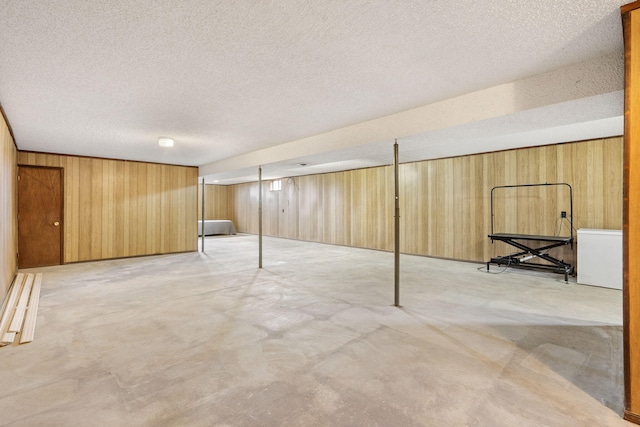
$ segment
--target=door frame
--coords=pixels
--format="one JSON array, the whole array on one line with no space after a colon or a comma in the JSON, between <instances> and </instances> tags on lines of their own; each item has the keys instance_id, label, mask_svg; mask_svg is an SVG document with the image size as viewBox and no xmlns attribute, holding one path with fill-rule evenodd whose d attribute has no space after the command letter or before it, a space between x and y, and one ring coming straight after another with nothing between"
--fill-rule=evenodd
<instances>
[{"instance_id":1,"label":"door frame","mask_svg":"<svg viewBox=\"0 0 640 427\"><path fill-rule=\"evenodd\" d=\"M64 168L55 166L47 166L23 164L17 164L17 175L20 176L20 168L28 168L49 169L58 170L60 174L60 212L61 216L60 239L60 254L59 265L65 265L64 259L65 223L65 203ZM17 212L17 222L19 228L19 209ZM19 191L17 191L17 199L18 197L17 207L19 207ZM18 253L17 265L19 263L19 251ZM17 190L19 190L19 183L17 186Z\"/></svg>"}]
</instances>

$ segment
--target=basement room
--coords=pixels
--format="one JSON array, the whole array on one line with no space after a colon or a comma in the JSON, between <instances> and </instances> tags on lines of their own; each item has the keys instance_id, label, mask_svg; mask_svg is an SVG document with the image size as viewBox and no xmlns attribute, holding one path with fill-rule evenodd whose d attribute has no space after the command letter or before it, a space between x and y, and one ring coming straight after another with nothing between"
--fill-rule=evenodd
<instances>
[{"instance_id":1,"label":"basement room","mask_svg":"<svg viewBox=\"0 0 640 427\"><path fill-rule=\"evenodd\" d=\"M364 1L92 1L64 0L53 2L0 1L0 315L0 426L631 426L640 424L640 23L640 1L610 0L516 2L505 0Z\"/></svg>"}]
</instances>

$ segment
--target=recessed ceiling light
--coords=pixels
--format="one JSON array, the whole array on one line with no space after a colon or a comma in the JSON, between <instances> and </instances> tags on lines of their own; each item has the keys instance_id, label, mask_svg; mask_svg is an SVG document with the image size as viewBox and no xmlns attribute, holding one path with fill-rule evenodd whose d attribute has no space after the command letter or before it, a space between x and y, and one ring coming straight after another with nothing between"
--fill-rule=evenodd
<instances>
[{"instance_id":1,"label":"recessed ceiling light","mask_svg":"<svg viewBox=\"0 0 640 427\"><path fill-rule=\"evenodd\" d=\"M174 140L171 138L163 137L159 137L158 140L159 146L162 147L173 147L174 145Z\"/></svg>"},{"instance_id":2,"label":"recessed ceiling light","mask_svg":"<svg viewBox=\"0 0 640 427\"><path fill-rule=\"evenodd\" d=\"M218 180L214 180L213 183L217 183L220 181Z\"/></svg>"}]
</instances>

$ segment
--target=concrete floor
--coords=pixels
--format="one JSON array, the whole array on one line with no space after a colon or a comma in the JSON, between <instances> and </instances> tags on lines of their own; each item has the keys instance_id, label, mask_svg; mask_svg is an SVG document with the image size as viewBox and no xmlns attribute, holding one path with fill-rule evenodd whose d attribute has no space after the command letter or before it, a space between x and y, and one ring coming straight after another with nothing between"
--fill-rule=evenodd
<instances>
[{"instance_id":1,"label":"concrete floor","mask_svg":"<svg viewBox=\"0 0 640 427\"><path fill-rule=\"evenodd\" d=\"M207 254L193 253L77 264L31 270L45 273L34 343L0 349L0 425L33 426L415 426L631 426L619 417L623 409L621 291L564 283L560 275L508 270L501 275L480 272L477 264L402 256L401 308L393 307L393 254L265 237L263 270L257 269L257 236L242 235L207 239Z\"/></svg>"}]
</instances>

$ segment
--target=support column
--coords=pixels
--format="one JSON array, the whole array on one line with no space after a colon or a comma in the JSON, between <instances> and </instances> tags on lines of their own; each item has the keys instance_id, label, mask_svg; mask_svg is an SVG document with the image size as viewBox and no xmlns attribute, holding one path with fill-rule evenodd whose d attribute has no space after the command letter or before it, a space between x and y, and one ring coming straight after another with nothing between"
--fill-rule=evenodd
<instances>
[{"instance_id":1,"label":"support column","mask_svg":"<svg viewBox=\"0 0 640 427\"><path fill-rule=\"evenodd\" d=\"M400 305L399 296L400 256L400 237L399 214L399 185L398 162L398 144L396 138L394 145L394 189L395 187L394 195L395 202L394 209L394 305L399 308Z\"/></svg>"},{"instance_id":2,"label":"support column","mask_svg":"<svg viewBox=\"0 0 640 427\"><path fill-rule=\"evenodd\" d=\"M202 185L201 204L202 204L201 211L201 250L204 254L205 250L205 179L203 176L201 187Z\"/></svg>"},{"instance_id":3,"label":"support column","mask_svg":"<svg viewBox=\"0 0 640 427\"><path fill-rule=\"evenodd\" d=\"M262 238L263 230L262 223L263 219L262 208L262 194L263 190L262 183L262 169L260 165L258 170L259 182L259 205L258 209L259 213L259 268L262 268Z\"/></svg>"},{"instance_id":4,"label":"support column","mask_svg":"<svg viewBox=\"0 0 640 427\"><path fill-rule=\"evenodd\" d=\"M624 153L623 222L623 305L625 385L625 411L624 418L632 422L640 424L640 1L621 7L624 33L625 57L625 96Z\"/></svg>"}]
</instances>

